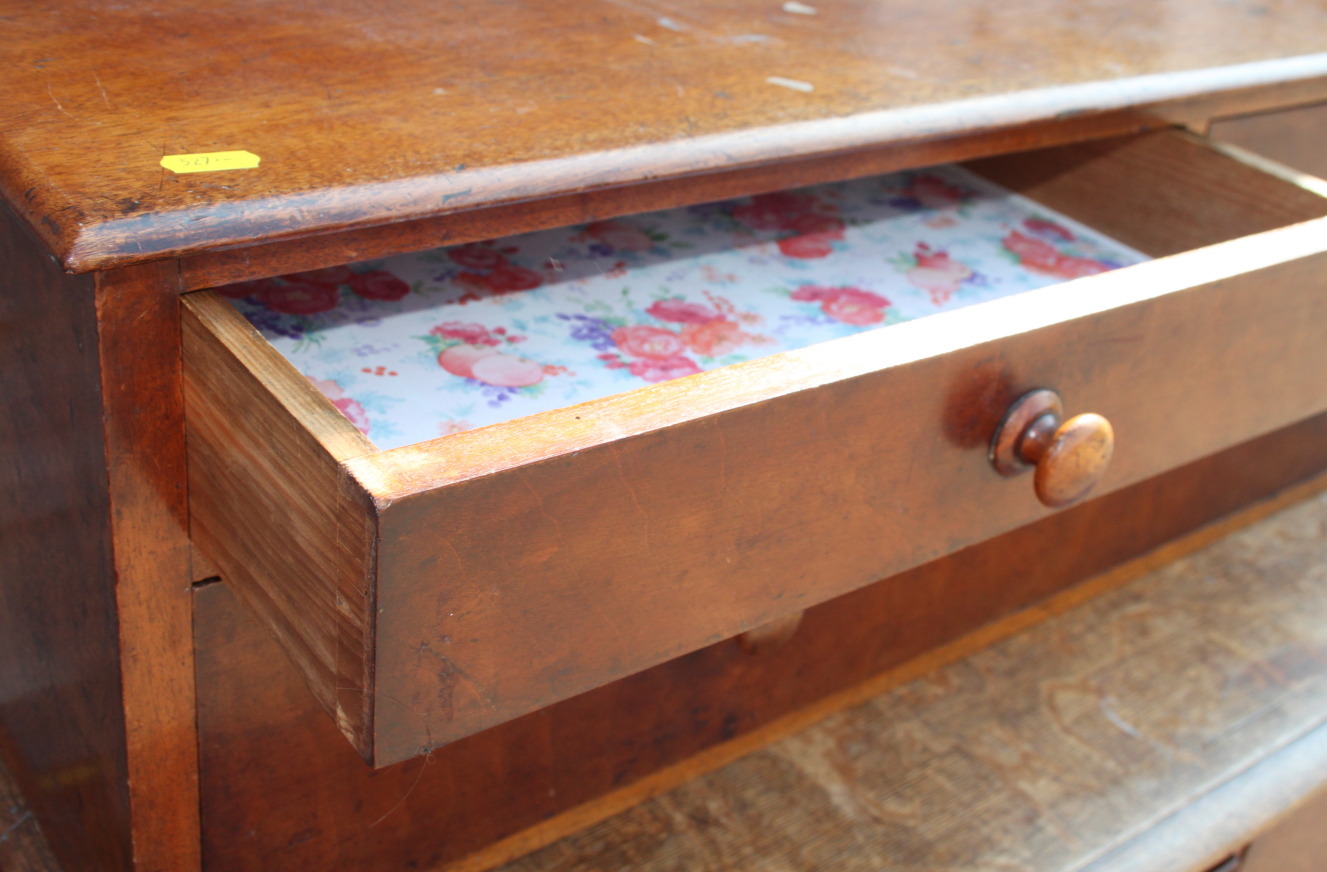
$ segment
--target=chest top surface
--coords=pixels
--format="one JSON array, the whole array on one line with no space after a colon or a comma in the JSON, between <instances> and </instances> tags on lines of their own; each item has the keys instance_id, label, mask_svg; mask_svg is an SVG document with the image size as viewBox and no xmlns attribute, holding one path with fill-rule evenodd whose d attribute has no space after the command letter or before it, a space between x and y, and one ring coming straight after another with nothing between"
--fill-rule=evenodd
<instances>
[{"instance_id":1,"label":"chest top surface","mask_svg":"<svg viewBox=\"0 0 1327 872\"><path fill-rule=\"evenodd\" d=\"M996 4L975 0L587 0L572 4L531 0L436 2L161 0L135 2L3 0L0 4L0 102L7 122L0 134L0 190L71 270L83 270L318 231L385 223L497 203L783 159L1327 74L1327 3L1310 0L1017 0ZM241 151L259 156L257 168L178 174L161 166L162 156Z\"/></svg>"}]
</instances>

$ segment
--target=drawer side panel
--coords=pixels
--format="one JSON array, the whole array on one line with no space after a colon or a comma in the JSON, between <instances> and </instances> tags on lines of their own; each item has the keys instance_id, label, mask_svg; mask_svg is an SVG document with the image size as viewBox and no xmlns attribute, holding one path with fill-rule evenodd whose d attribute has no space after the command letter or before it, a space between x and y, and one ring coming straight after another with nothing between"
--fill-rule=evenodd
<instances>
[{"instance_id":1,"label":"drawer side panel","mask_svg":"<svg viewBox=\"0 0 1327 872\"><path fill-rule=\"evenodd\" d=\"M185 297L183 323L184 387L187 410L191 537L238 595L272 630L313 691L361 753L367 753L366 724L371 723L372 568L375 522L372 500L343 472L338 455L373 449L370 442L346 433L336 410L296 374L277 373L286 390L275 394L254 369L254 353L264 355L262 342L225 301L207 293ZM258 363L290 367L267 345L275 359Z\"/></svg>"}]
</instances>

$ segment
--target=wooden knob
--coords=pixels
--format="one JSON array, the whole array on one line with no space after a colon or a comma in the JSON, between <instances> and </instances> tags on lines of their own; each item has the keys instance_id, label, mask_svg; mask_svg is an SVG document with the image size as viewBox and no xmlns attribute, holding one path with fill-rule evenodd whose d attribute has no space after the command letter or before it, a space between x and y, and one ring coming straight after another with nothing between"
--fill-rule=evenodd
<instances>
[{"instance_id":1,"label":"wooden knob","mask_svg":"<svg viewBox=\"0 0 1327 872\"><path fill-rule=\"evenodd\" d=\"M1004 476L1012 476L1035 466L1034 489L1042 504L1054 508L1066 506L1083 498L1104 475L1112 455L1114 439L1112 426L1104 417L1091 413L1078 415L1063 422L1063 402L1053 390L1039 389L1024 395L1012 405L992 440L990 458L997 471Z\"/></svg>"}]
</instances>

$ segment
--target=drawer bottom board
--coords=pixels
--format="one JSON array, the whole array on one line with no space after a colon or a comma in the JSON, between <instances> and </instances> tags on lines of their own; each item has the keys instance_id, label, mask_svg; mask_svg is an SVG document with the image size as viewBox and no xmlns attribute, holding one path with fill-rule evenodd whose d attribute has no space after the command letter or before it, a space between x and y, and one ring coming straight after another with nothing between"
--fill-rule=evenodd
<instances>
[{"instance_id":1,"label":"drawer bottom board","mask_svg":"<svg viewBox=\"0 0 1327 872\"><path fill-rule=\"evenodd\" d=\"M1327 467L1327 414L1198 461L810 609L794 640L779 651L751 658L731 642L714 645L391 767L372 771L350 748L270 636L220 583L199 588L195 608L205 869L378 870L437 867L463 857L881 673L965 633Z\"/></svg>"}]
</instances>

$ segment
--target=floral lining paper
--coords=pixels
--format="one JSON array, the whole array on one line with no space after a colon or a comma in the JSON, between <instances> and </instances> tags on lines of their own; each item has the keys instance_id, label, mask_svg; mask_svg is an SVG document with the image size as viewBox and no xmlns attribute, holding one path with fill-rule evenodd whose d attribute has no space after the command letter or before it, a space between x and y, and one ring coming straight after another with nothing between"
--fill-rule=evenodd
<instances>
[{"instance_id":1,"label":"floral lining paper","mask_svg":"<svg viewBox=\"0 0 1327 872\"><path fill-rule=\"evenodd\" d=\"M952 165L556 229L218 288L258 330L382 450L398 447L612 394L1140 262L1147 257L1077 222Z\"/></svg>"}]
</instances>

